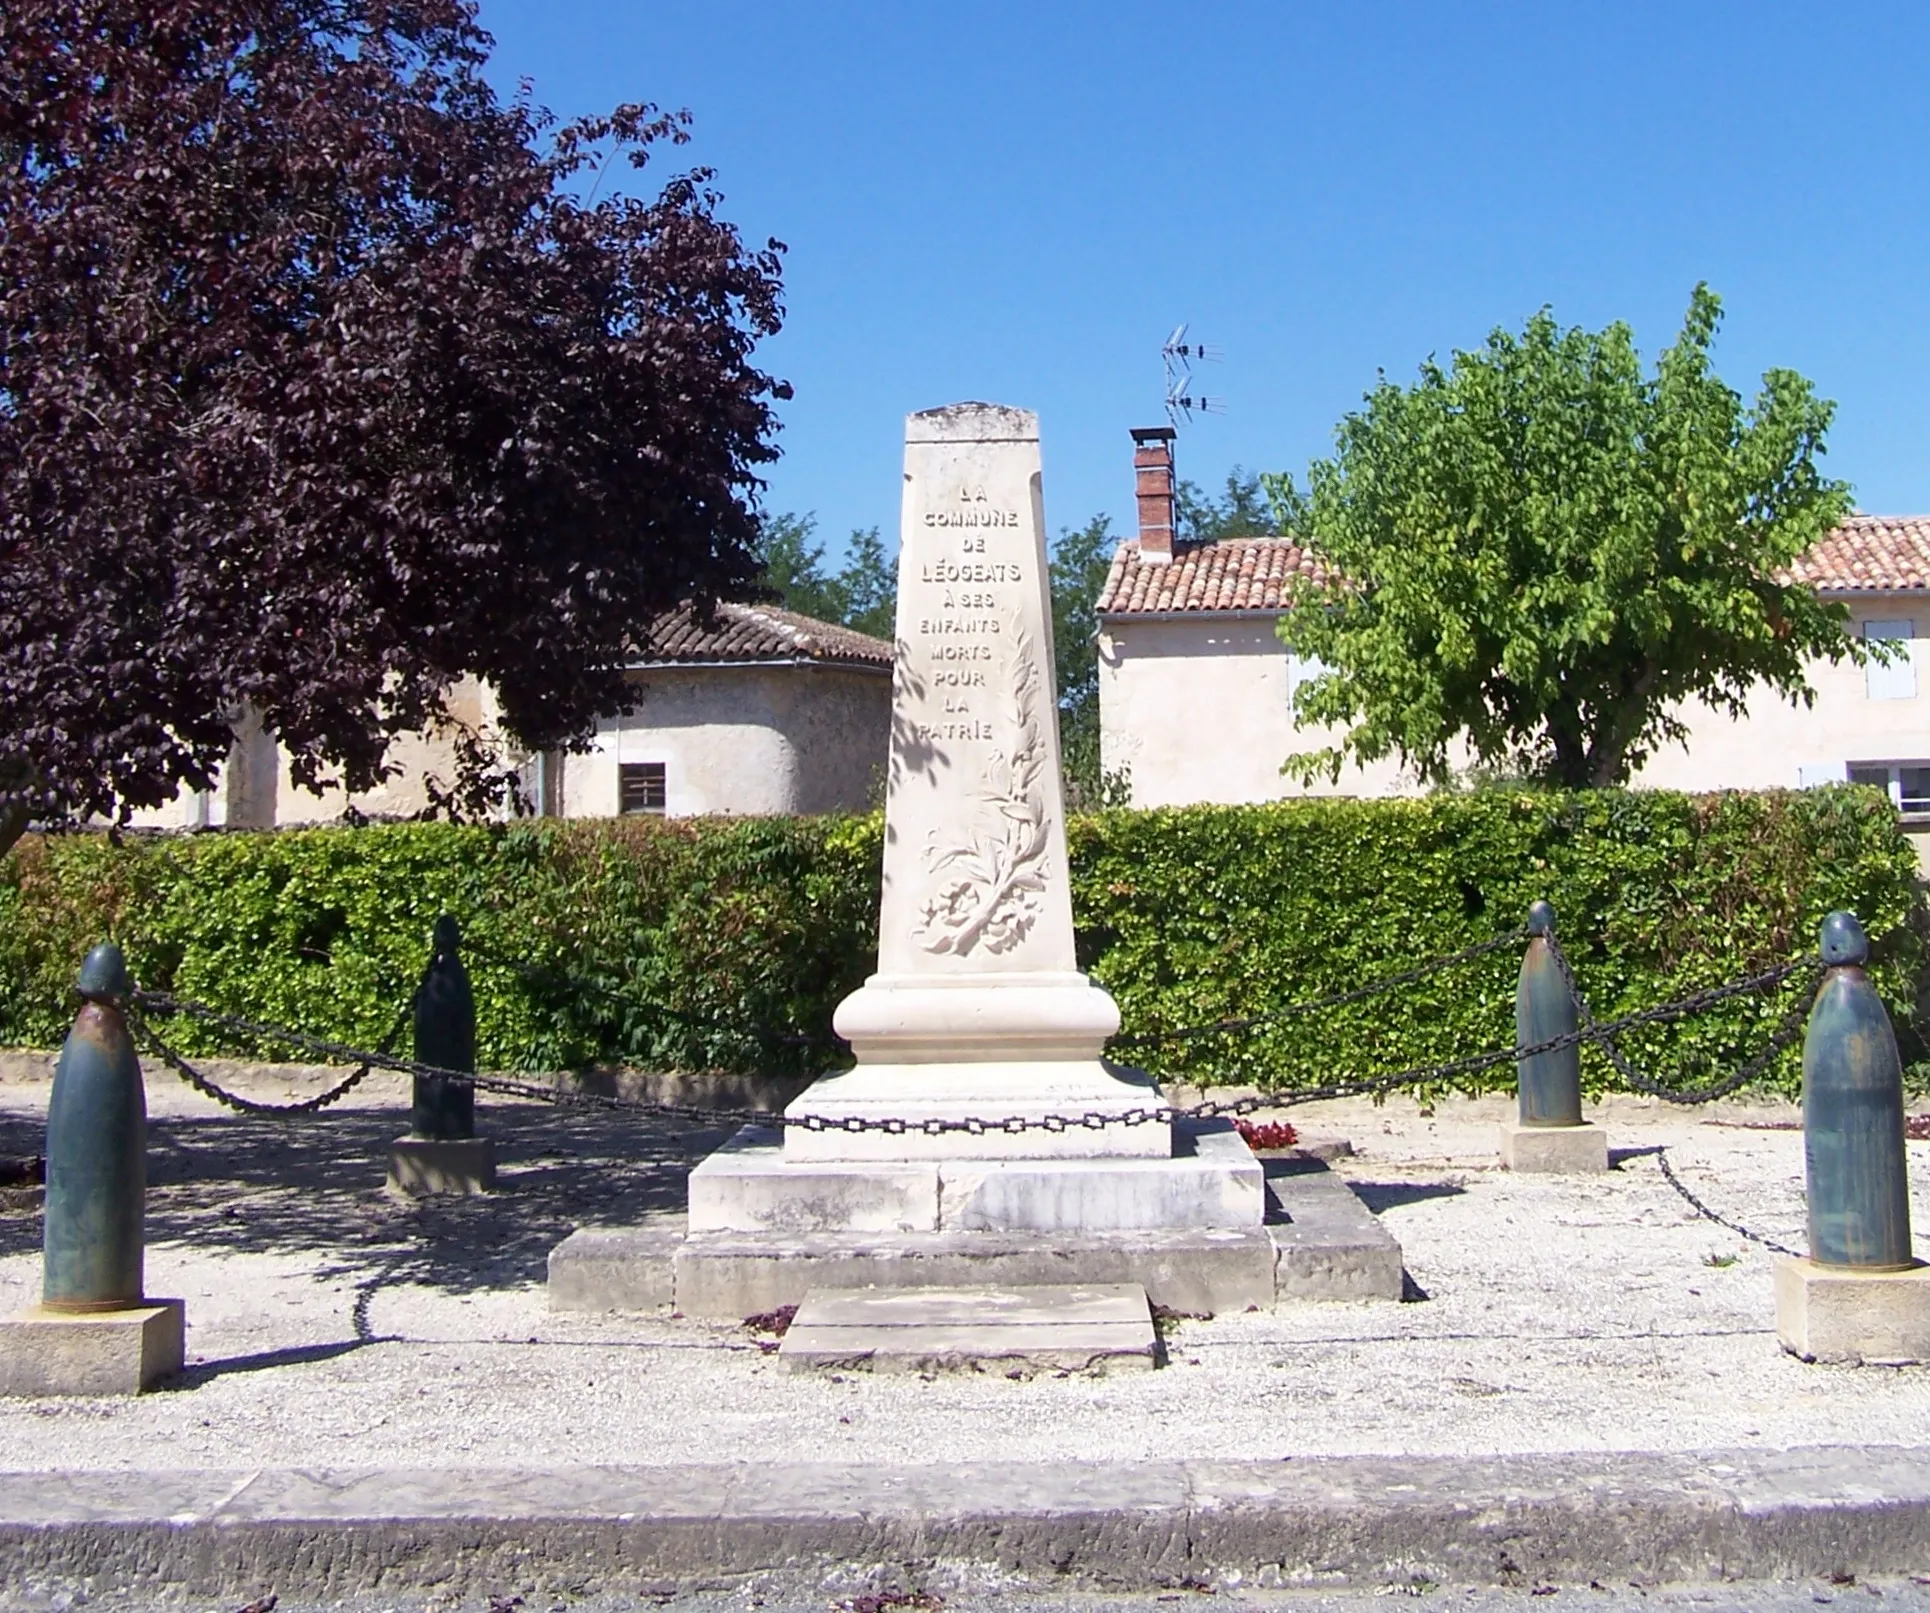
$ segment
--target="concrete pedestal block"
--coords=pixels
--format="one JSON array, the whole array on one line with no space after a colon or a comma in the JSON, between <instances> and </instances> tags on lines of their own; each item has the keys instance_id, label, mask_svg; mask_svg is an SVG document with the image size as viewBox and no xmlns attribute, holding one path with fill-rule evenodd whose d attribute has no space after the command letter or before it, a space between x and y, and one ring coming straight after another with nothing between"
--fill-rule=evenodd
<instances>
[{"instance_id":1,"label":"concrete pedestal block","mask_svg":"<svg viewBox=\"0 0 1930 1613\"><path fill-rule=\"evenodd\" d=\"M1171 1156L1158 1158L1010 1159L965 1158L887 1162L798 1159L790 1156L770 1128L747 1127L693 1170L689 1178L690 1232L851 1233L1030 1230L1044 1233L1258 1226L1264 1215L1262 1167L1230 1121L1176 1121Z\"/></svg>"},{"instance_id":2,"label":"concrete pedestal block","mask_svg":"<svg viewBox=\"0 0 1930 1613\"><path fill-rule=\"evenodd\" d=\"M1509 1121L1500 1127L1500 1155L1503 1168L1519 1172L1583 1174L1605 1172L1609 1164L1607 1134L1602 1127L1592 1124L1552 1127L1532 1127Z\"/></svg>"},{"instance_id":3,"label":"concrete pedestal block","mask_svg":"<svg viewBox=\"0 0 1930 1613\"><path fill-rule=\"evenodd\" d=\"M1930 1361L1930 1266L1921 1263L1902 1271L1872 1272L1821 1265L1803 1258L1779 1257L1774 1264L1775 1307L1778 1337L1786 1350L1808 1361L1862 1364L1900 1364Z\"/></svg>"},{"instance_id":4,"label":"concrete pedestal block","mask_svg":"<svg viewBox=\"0 0 1930 1613\"><path fill-rule=\"evenodd\" d=\"M388 1192L399 1196L412 1197L439 1194L472 1194L493 1191L495 1184L493 1141L485 1138L450 1140L424 1139L406 1135L391 1144L387 1182Z\"/></svg>"},{"instance_id":5,"label":"concrete pedestal block","mask_svg":"<svg viewBox=\"0 0 1930 1613\"><path fill-rule=\"evenodd\" d=\"M0 1323L0 1395L20 1397L134 1395L181 1371L185 1361L185 1305L181 1300L157 1299L127 1310L91 1313L54 1312L37 1307Z\"/></svg>"}]
</instances>

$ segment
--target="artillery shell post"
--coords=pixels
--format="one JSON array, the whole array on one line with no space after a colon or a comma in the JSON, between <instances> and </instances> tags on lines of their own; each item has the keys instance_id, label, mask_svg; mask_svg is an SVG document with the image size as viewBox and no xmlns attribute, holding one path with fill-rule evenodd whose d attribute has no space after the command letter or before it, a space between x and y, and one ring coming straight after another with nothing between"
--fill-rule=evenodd
<instances>
[{"instance_id":1,"label":"artillery shell post","mask_svg":"<svg viewBox=\"0 0 1930 1613\"><path fill-rule=\"evenodd\" d=\"M1930 1270L1914 1258L1911 1235L1900 1057L1889 1017L1865 970L1870 946L1855 916L1836 911L1822 925L1821 945L1825 971L1809 1020L1804 1047L1804 1128L1810 1258L1779 1257L1774 1270L1778 1334L1785 1348L1805 1359L1889 1363L1930 1359Z\"/></svg>"},{"instance_id":2,"label":"artillery shell post","mask_svg":"<svg viewBox=\"0 0 1930 1613\"><path fill-rule=\"evenodd\" d=\"M1589 1173L1605 1171L1609 1163L1606 1131L1582 1120L1578 1043L1523 1055L1518 1060L1518 1119L1502 1124L1500 1150L1503 1168L1523 1172ZM1578 1023L1576 999L1552 947L1556 916L1550 903L1539 899L1530 908L1527 924L1529 938L1522 963L1516 997L1516 1047L1534 1048L1553 1038L1574 1035Z\"/></svg>"},{"instance_id":3,"label":"artillery shell post","mask_svg":"<svg viewBox=\"0 0 1930 1613\"><path fill-rule=\"evenodd\" d=\"M388 1190L403 1195L486 1192L495 1187L493 1143L474 1134L474 1087L468 1082L420 1074L414 1077L410 1133L390 1146ZM444 914L433 928L432 957L414 1004L414 1057L418 1063L472 1074L475 1069L476 1016L472 989L460 955L460 931L454 918Z\"/></svg>"},{"instance_id":4,"label":"artillery shell post","mask_svg":"<svg viewBox=\"0 0 1930 1613\"><path fill-rule=\"evenodd\" d=\"M121 1007L132 989L121 950L106 942L87 954L77 984L83 1005L58 1060L47 1118L42 1304L0 1325L0 1392L12 1395L135 1394L180 1370L184 1362L185 1318L183 1301L146 1298L144 1291L144 1239L146 1115L142 1073Z\"/></svg>"}]
</instances>

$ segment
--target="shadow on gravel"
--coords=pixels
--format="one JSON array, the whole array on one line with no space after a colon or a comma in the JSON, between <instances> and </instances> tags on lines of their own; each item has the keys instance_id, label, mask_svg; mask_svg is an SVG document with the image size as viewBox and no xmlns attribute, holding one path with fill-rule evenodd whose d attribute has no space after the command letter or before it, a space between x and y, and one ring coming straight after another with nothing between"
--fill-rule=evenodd
<instances>
[{"instance_id":1,"label":"shadow on gravel","mask_svg":"<svg viewBox=\"0 0 1930 1613\"><path fill-rule=\"evenodd\" d=\"M549 1251L578 1225L626 1225L683 1211L688 1165L720 1144L728 1133L713 1128L694 1133L678 1122L602 1111L482 1103L478 1108L478 1131L496 1142L499 1191L475 1197L396 1202L384 1190L388 1145L407 1129L406 1110L355 1109L284 1121L218 1112L205 1117L156 1116L149 1126L147 1239L150 1246L183 1241L203 1252L337 1254L328 1275L421 1285L457 1293L543 1282ZM37 1152L45 1127L37 1117L0 1112L0 1156ZM29 1212L0 1215L0 1255L37 1252L41 1242L40 1215Z\"/></svg>"},{"instance_id":2,"label":"shadow on gravel","mask_svg":"<svg viewBox=\"0 0 1930 1613\"><path fill-rule=\"evenodd\" d=\"M1627 1160L1660 1155L1664 1152L1665 1145L1654 1144L1641 1146L1610 1147L1608 1151L1609 1169L1617 1169Z\"/></svg>"},{"instance_id":3,"label":"shadow on gravel","mask_svg":"<svg viewBox=\"0 0 1930 1613\"><path fill-rule=\"evenodd\" d=\"M234 1374L254 1372L331 1360L386 1339L370 1337L313 1345L284 1348L194 1364L164 1381L160 1387L162 1392L197 1389L216 1379Z\"/></svg>"},{"instance_id":4,"label":"shadow on gravel","mask_svg":"<svg viewBox=\"0 0 1930 1613\"><path fill-rule=\"evenodd\" d=\"M1394 1182L1386 1183L1350 1180L1348 1184L1360 1200L1372 1213L1379 1215L1388 1209L1447 1197L1462 1196L1466 1188L1451 1182L1416 1183Z\"/></svg>"}]
</instances>

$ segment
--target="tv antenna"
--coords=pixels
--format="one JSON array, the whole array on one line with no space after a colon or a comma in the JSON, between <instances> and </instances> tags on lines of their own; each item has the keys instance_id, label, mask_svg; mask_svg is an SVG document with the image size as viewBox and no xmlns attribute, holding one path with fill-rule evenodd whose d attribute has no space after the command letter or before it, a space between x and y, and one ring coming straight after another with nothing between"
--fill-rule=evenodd
<instances>
[{"instance_id":1,"label":"tv antenna","mask_svg":"<svg viewBox=\"0 0 1930 1613\"><path fill-rule=\"evenodd\" d=\"M1183 323L1168 337L1161 350L1165 373L1165 407L1169 422L1175 426L1192 419L1194 414L1225 414L1225 398L1196 393L1192 365L1196 362L1219 362L1225 357L1220 347L1186 339L1189 326Z\"/></svg>"}]
</instances>

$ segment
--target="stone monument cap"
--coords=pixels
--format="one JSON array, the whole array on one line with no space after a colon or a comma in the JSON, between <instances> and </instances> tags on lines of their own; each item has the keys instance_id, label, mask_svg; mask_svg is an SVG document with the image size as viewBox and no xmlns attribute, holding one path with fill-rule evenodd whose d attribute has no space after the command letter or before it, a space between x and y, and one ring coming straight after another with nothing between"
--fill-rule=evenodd
<instances>
[{"instance_id":1,"label":"stone monument cap","mask_svg":"<svg viewBox=\"0 0 1930 1613\"><path fill-rule=\"evenodd\" d=\"M907 417L906 443L993 442L1037 442L1039 434L1037 412L989 403L968 401L913 413Z\"/></svg>"}]
</instances>

